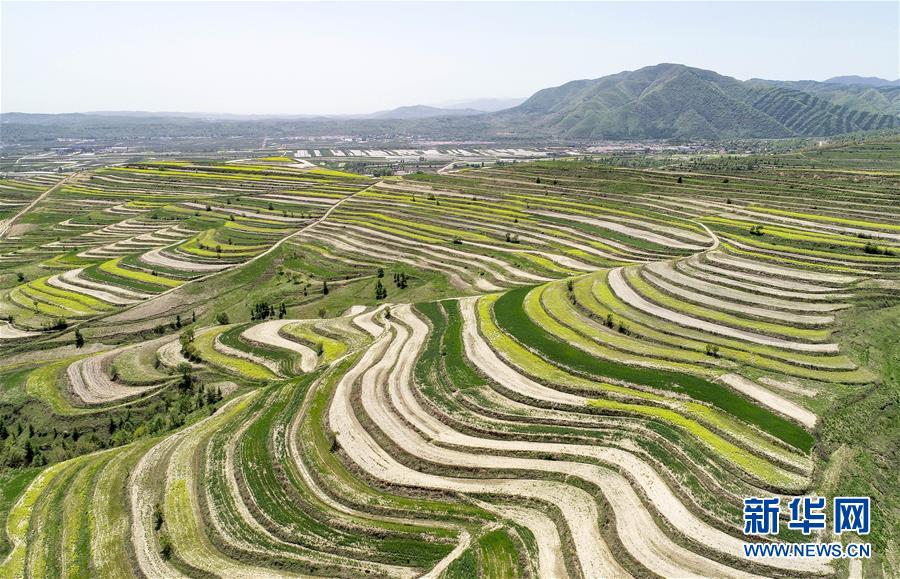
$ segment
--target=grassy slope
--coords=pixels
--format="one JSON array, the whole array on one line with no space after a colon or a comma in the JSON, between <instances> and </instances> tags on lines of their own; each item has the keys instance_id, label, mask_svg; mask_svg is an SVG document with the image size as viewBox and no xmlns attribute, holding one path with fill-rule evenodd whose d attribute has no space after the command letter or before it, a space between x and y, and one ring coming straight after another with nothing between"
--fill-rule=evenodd
<instances>
[{"instance_id":1,"label":"grassy slope","mask_svg":"<svg viewBox=\"0 0 900 579\"><path fill-rule=\"evenodd\" d=\"M821 491L828 496L871 496L873 500L872 533L863 539L872 542L875 559L870 568L883 564L885 576L896 576L900 571L900 481L896 475L900 470L900 341L900 307L894 298L869 300L843 320L844 342L855 357L882 377L881 384L847 390L833 400L832 406L824 411L821 432L821 454L830 460L820 482Z\"/></svg>"}]
</instances>

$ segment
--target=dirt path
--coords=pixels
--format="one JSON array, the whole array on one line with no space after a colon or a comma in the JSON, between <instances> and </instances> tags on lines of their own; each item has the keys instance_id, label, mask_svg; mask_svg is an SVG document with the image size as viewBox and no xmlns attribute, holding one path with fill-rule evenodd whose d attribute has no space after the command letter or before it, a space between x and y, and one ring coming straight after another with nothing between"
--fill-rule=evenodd
<instances>
[{"instance_id":1,"label":"dirt path","mask_svg":"<svg viewBox=\"0 0 900 579\"><path fill-rule=\"evenodd\" d=\"M761 318L794 325L811 326L821 326L830 324L835 320L833 315L813 315L770 309L763 304L755 305L748 305L739 301L731 301L732 297L723 291L716 292L714 288L705 288L713 294L701 293L702 282L693 283L686 275L681 278L682 286L671 283L660 275L653 275L659 270L651 265L645 266L640 275L652 285L662 290L666 293L689 302L693 302L720 312L734 312L746 316ZM676 274L670 274L670 278L678 278ZM685 289L685 284L692 289Z\"/></svg>"},{"instance_id":2,"label":"dirt path","mask_svg":"<svg viewBox=\"0 0 900 579\"><path fill-rule=\"evenodd\" d=\"M241 337L250 341L280 348L295 352L300 355L300 368L303 373L310 373L318 363L318 356L311 348L296 341L287 339L280 335L280 331L285 325L304 321L288 319L286 320L273 320L260 323L250 327L242 333Z\"/></svg>"},{"instance_id":3,"label":"dirt path","mask_svg":"<svg viewBox=\"0 0 900 579\"><path fill-rule=\"evenodd\" d=\"M47 285L66 291L88 295L104 302L115 305L126 305L135 303L134 299L125 298L103 290L89 288L70 283L61 274L51 276L47 280Z\"/></svg>"},{"instance_id":4,"label":"dirt path","mask_svg":"<svg viewBox=\"0 0 900 579\"><path fill-rule=\"evenodd\" d=\"M734 374L727 374L720 377L719 380L760 403L774 410L799 422L810 429L814 428L818 419L814 413L767 389L742 376Z\"/></svg>"},{"instance_id":5,"label":"dirt path","mask_svg":"<svg viewBox=\"0 0 900 579\"><path fill-rule=\"evenodd\" d=\"M625 281L621 267L610 271L608 278L610 286L614 293L628 305L644 312L688 328L692 328L720 335L783 349L808 352L835 353L839 351L838 345L833 343L811 343L790 341L771 337L725 326L690 316L658 305L647 300L635 292Z\"/></svg>"},{"instance_id":6,"label":"dirt path","mask_svg":"<svg viewBox=\"0 0 900 579\"><path fill-rule=\"evenodd\" d=\"M15 221L30 210L48 195L55 191L64 184L81 173L73 173L60 181L45 191L30 203L10 218L4 221L0 222L0 239L2 239L8 232Z\"/></svg>"},{"instance_id":7,"label":"dirt path","mask_svg":"<svg viewBox=\"0 0 900 579\"><path fill-rule=\"evenodd\" d=\"M822 273L810 270L803 270L767 264L742 258L719 252L712 252L707 254L707 259L719 264L757 273L785 278L810 281L816 281L826 285L845 285L857 281L859 277L843 275ZM837 288L828 288L833 290Z\"/></svg>"},{"instance_id":8,"label":"dirt path","mask_svg":"<svg viewBox=\"0 0 900 579\"><path fill-rule=\"evenodd\" d=\"M585 216L548 211L536 210L529 210L527 213L578 222L606 229L666 247L671 247L698 251L710 249L709 248L680 240L676 238L670 227L659 226L655 228L665 233L658 233L650 230L655 226L646 222L646 229L624 224L624 220L614 221ZM681 237L701 237L691 232L685 231ZM705 241L714 243L715 236L711 239L705 239ZM637 223L637 220L628 220L629 223Z\"/></svg>"},{"instance_id":9,"label":"dirt path","mask_svg":"<svg viewBox=\"0 0 900 579\"><path fill-rule=\"evenodd\" d=\"M13 326L8 322L2 322L0 325L0 341L5 340L14 340L32 337L40 335L42 332L21 330Z\"/></svg>"},{"instance_id":10,"label":"dirt path","mask_svg":"<svg viewBox=\"0 0 900 579\"><path fill-rule=\"evenodd\" d=\"M451 172L455 169L455 165L457 161L452 161L445 166L438 169L437 174L442 174L440 175L446 174Z\"/></svg>"},{"instance_id":11,"label":"dirt path","mask_svg":"<svg viewBox=\"0 0 900 579\"><path fill-rule=\"evenodd\" d=\"M471 545L471 537L470 533L464 530L460 535L460 540L456 547L442 559L438 563L438 564L422 576L421 579L438 579L451 564L462 555L465 550Z\"/></svg>"}]
</instances>

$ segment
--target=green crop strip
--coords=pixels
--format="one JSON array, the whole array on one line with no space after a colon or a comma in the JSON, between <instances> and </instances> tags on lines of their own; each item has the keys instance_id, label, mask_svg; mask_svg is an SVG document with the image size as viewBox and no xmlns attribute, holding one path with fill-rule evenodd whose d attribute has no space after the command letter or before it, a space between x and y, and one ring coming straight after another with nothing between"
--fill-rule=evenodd
<instances>
[{"instance_id":1,"label":"green crop strip","mask_svg":"<svg viewBox=\"0 0 900 579\"><path fill-rule=\"evenodd\" d=\"M321 361L325 364L329 364L344 355L348 351L348 346L343 342L316 332L315 329L308 324L298 323L292 323L282 327L281 332L297 339L301 342L312 346L314 350L318 345L322 345Z\"/></svg>"},{"instance_id":2,"label":"green crop strip","mask_svg":"<svg viewBox=\"0 0 900 579\"><path fill-rule=\"evenodd\" d=\"M217 337L228 329L227 326L210 330L194 338L194 342L203 360L226 371L254 381L273 380L278 378L267 368L254 362L220 353L214 347L214 342Z\"/></svg>"},{"instance_id":3,"label":"green crop strip","mask_svg":"<svg viewBox=\"0 0 900 579\"><path fill-rule=\"evenodd\" d=\"M716 372L699 364L709 363L709 358L698 354L687 353L679 349L658 346L645 353L632 357L607 347L599 342L604 342L608 339L610 343L631 344L639 340L629 338L621 333L611 331L602 335L603 339L590 339L599 332L588 325L567 299L563 283L554 282L537 288L526 296L523 307L532 320L538 323L563 342L572 344L592 355L626 363L630 360L648 362L669 367L676 372L693 373L710 376Z\"/></svg>"},{"instance_id":4,"label":"green crop strip","mask_svg":"<svg viewBox=\"0 0 900 579\"><path fill-rule=\"evenodd\" d=\"M117 258L112 260L105 262L97 266L99 270L114 276L133 280L152 285L161 286L169 288L177 287L183 283L182 281L151 274L146 272L128 269L118 266L122 258Z\"/></svg>"},{"instance_id":5,"label":"green crop strip","mask_svg":"<svg viewBox=\"0 0 900 579\"><path fill-rule=\"evenodd\" d=\"M596 376L604 376L661 389L684 393L697 400L706 402L769 433L783 441L805 452L810 452L815 438L801 427L754 404L723 386L691 375L661 370L648 370L596 358L575 347L558 340L528 317L523 308L524 299L532 288L524 287L512 290L502 295L495 303L494 312L498 325L505 331L513 335L526 346L538 352L545 358L580 372Z\"/></svg>"}]
</instances>

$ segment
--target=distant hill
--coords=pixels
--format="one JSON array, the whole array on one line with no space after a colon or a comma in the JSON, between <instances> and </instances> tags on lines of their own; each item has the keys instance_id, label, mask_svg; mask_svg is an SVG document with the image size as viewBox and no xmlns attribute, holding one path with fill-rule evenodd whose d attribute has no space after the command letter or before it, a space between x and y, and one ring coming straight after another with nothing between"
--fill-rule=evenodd
<instances>
[{"instance_id":1,"label":"distant hill","mask_svg":"<svg viewBox=\"0 0 900 579\"><path fill-rule=\"evenodd\" d=\"M521 104L526 100L526 96L517 98L485 98L456 101L450 101L441 105L445 109L470 109L487 112L494 112L507 109L512 108Z\"/></svg>"},{"instance_id":2,"label":"distant hill","mask_svg":"<svg viewBox=\"0 0 900 579\"><path fill-rule=\"evenodd\" d=\"M835 103L805 90L758 81L743 82L714 72L678 64L662 64L590 80L579 80L539 91L519 106L493 115L496 122L515 131L527 127L537 129L557 137L582 139L609 138L780 138L802 136L824 136L857 131L900 128L900 118L895 114L886 114Z\"/></svg>"},{"instance_id":3,"label":"distant hill","mask_svg":"<svg viewBox=\"0 0 900 579\"><path fill-rule=\"evenodd\" d=\"M483 114L485 111L468 108L442 108L423 105L401 106L391 110L377 112L370 115L365 115L364 118L385 119L420 119L436 117L457 116L461 116Z\"/></svg>"},{"instance_id":4,"label":"distant hill","mask_svg":"<svg viewBox=\"0 0 900 579\"><path fill-rule=\"evenodd\" d=\"M889 80L877 77L865 77L851 75L847 76L839 76L830 78L824 81L826 83L848 85L857 85L873 87L900 87L900 79L894 80Z\"/></svg>"}]
</instances>

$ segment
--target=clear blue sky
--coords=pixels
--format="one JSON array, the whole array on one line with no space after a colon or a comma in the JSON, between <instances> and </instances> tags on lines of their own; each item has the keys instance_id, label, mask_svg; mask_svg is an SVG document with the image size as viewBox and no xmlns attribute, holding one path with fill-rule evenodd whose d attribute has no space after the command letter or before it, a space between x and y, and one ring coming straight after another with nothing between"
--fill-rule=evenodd
<instances>
[{"instance_id":1,"label":"clear blue sky","mask_svg":"<svg viewBox=\"0 0 900 579\"><path fill-rule=\"evenodd\" d=\"M143 2L65 3L14 2L0 2L2 21L2 77L0 111L57 112L105 110L196 111L244 113L359 113L418 103L431 104L466 98L527 96L539 89L579 78L592 78L662 62L676 62L709 69L738 78L816 79L848 74L894 78L900 77L900 2L782 2L480 3Z\"/></svg>"}]
</instances>

